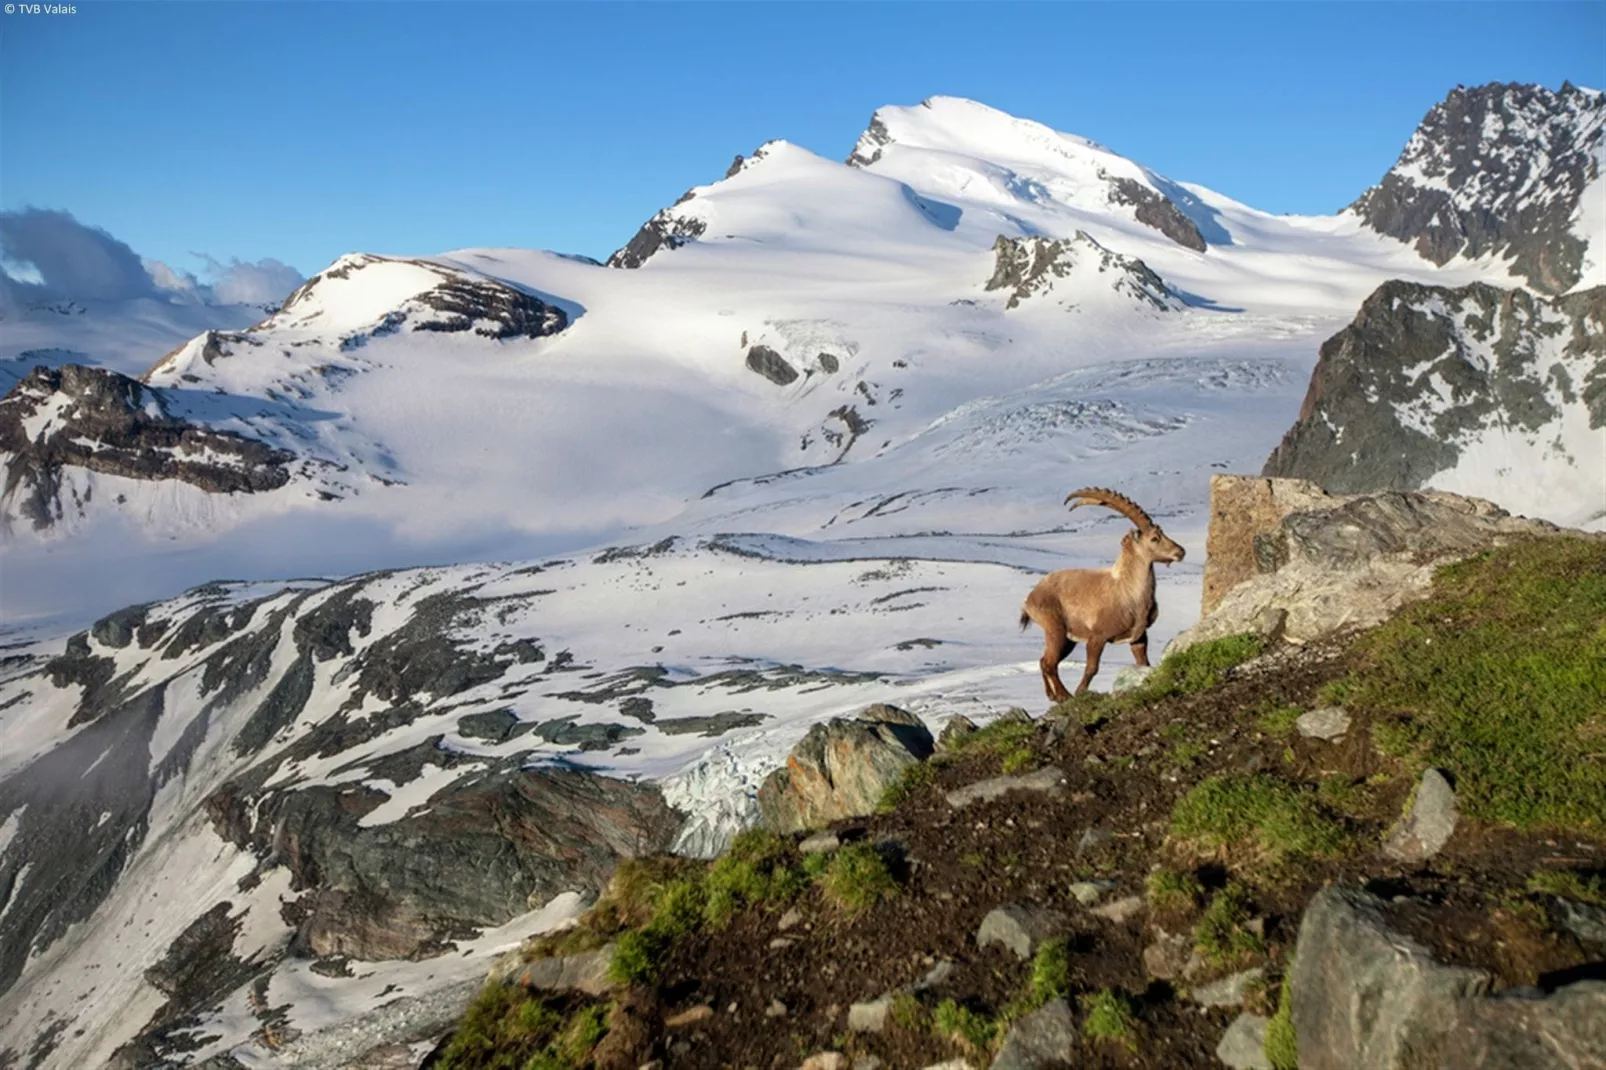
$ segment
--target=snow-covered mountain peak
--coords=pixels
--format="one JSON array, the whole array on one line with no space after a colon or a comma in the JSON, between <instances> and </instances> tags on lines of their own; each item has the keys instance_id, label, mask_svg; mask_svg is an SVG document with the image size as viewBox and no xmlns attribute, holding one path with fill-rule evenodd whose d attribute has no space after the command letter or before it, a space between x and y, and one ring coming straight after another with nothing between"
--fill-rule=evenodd
<instances>
[{"instance_id":1,"label":"snow-covered mountain peak","mask_svg":"<svg viewBox=\"0 0 1606 1070\"><path fill-rule=\"evenodd\" d=\"M1038 160L1073 159L1088 155L1102 155L1136 169L1132 164L1092 140L1054 130L1039 122L1020 118L970 99L936 95L915 106L889 106L878 108L847 162L852 166L868 167L878 161L884 150L893 146L973 155L998 160Z\"/></svg>"},{"instance_id":2,"label":"snow-covered mountain peak","mask_svg":"<svg viewBox=\"0 0 1606 1070\"><path fill-rule=\"evenodd\" d=\"M1440 266L1457 257L1475 259L1496 255L1511 262L1512 271L1543 292L1558 293L1606 281L1606 92L1564 84L1559 91L1520 83L1493 83L1473 88L1457 87L1429 110L1390 171L1349 208L1376 231L1413 244L1419 254Z\"/></svg>"}]
</instances>

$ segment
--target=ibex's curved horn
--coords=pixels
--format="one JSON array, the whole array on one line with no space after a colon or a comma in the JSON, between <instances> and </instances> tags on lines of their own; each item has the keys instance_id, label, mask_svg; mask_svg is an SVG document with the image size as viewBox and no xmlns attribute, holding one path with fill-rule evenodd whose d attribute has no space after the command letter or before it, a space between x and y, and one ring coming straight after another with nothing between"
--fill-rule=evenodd
<instances>
[{"instance_id":1,"label":"ibex's curved horn","mask_svg":"<svg viewBox=\"0 0 1606 1070\"><path fill-rule=\"evenodd\" d=\"M1130 499L1107 488L1089 487L1075 491L1068 495L1065 501L1073 509L1083 505L1093 504L1102 505L1124 515L1142 530L1147 531L1155 526L1153 521L1145 511Z\"/></svg>"}]
</instances>

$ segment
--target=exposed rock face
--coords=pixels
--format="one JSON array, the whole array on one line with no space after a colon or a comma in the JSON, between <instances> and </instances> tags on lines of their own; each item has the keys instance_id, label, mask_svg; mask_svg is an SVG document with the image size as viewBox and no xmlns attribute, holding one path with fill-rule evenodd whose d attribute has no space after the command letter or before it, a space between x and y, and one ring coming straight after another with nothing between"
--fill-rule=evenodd
<instances>
[{"instance_id":1,"label":"exposed rock face","mask_svg":"<svg viewBox=\"0 0 1606 1070\"><path fill-rule=\"evenodd\" d=\"M765 826L780 832L800 831L819 827L839 819L873 813L886 789L900 778L907 767L930 756L935 746L929 730L913 715L888 705L866 707L854 720L836 718L813 727L789 754L785 766L771 774L758 791L758 806Z\"/></svg>"},{"instance_id":2,"label":"exposed rock face","mask_svg":"<svg viewBox=\"0 0 1606 1070\"><path fill-rule=\"evenodd\" d=\"M1606 1066L1606 982L1586 979L1561 988L1543 998L1532 992L1464 1002L1447 1036L1438 1065L1439 1070L1526 1070L1539 1067L1578 1068Z\"/></svg>"},{"instance_id":3,"label":"exposed rock face","mask_svg":"<svg viewBox=\"0 0 1606 1070\"><path fill-rule=\"evenodd\" d=\"M1074 1017L1067 1002L1056 997L1039 1009L1013 1023L996 1058L991 1065L992 1070L1041 1070L1070 1064L1080 1044Z\"/></svg>"},{"instance_id":4,"label":"exposed rock face","mask_svg":"<svg viewBox=\"0 0 1606 1070\"><path fill-rule=\"evenodd\" d=\"M1412 797L1411 808L1390 832L1383 845L1383 853L1396 860L1417 863L1432 857L1442 850L1454 831L1458 818L1455 793L1445 777L1438 769L1427 769Z\"/></svg>"},{"instance_id":5,"label":"exposed rock face","mask_svg":"<svg viewBox=\"0 0 1606 1070\"><path fill-rule=\"evenodd\" d=\"M1030 904L1013 904L993 909L984 918L976 934L977 947L983 948L995 944L1003 945L1022 961L1030 959L1042 943L1063 933L1066 928L1066 919L1056 911Z\"/></svg>"},{"instance_id":6,"label":"exposed rock face","mask_svg":"<svg viewBox=\"0 0 1606 1070\"><path fill-rule=\"evenodd\" d=\"M111 370L64 364L55 368L37 367L0 400L0 459L5 471L3 495L12 508L42 530L61 518L64 506L60 497L62 468L71 466L136 480L181 480L211 493L260 492L282 487L291 478L287 466L295 456L239 434L212 429L169 416L165 393Z\"/></svg>"},{"instance_id":7,"label":"exposed rock face","mask_svg":"<svg viewBox=\"0 0 1606 1070\"><path fill-rule=\"evenodd\" d=\"M518 720L501 703L541 683L548 656L534 637L509 632L525 602L545 596L537 569L504 569L463 581L439 570L373 574L335 583L214 584L175 599L112 613L69 640L65 649L10 657L1 684L52 712L54 737L36 753L0 747L0 994L9 994L30 956L79 953L87 931L115 956L105 910L159 896L164 918L177 919L176 939L150 959L116 963L124 972L149 968L148 981L167 997L124 1053L131 1066L156 1065L191 1043L195 1016L278 968L287 956L335 956L319 969L343 971L339 958L423 957L449 951L455 942L543 906L561 893L597 891L619 858L668 849L683 820L654 786L603 777L572 765L543 742L545 725ZM569 714L547 736L573 730L571 747L586 750L592 728L619 740L621 726ZM243 879L218 882L243 859ZM475 592L484 581L502 585L484 598Z\"/></svg>"},{"instance_id":8,"label":"exposed rock face","mask_svg":"<svg viewBox=\"0 0 1606 1070\"><path fill-rule=\"evenodd\" d=\"M1404 604L1427 596L1434 571L1441 565L1517 539L1551 536L1563 530L1547 523L1511 516L1489 502L1438 492L1389 492L1369 495L1325 496L1312 483L1219 475L1212 480L1212 518L1204 586L1206 612L1200 622L1171 641L1168 653L1204 640L1259 630L1272 619L1288 642L1303 643L1342 631L1377 625ZM1218 494L1222 503L1242 503L1243 508L1216 508ZM1245 576L1247 562L1252 562L1253 574Z\"/></svg>"},{"instance_id":9,"label":"exposed rock face","mask_svg":"<svg viewBox=\"0 0 1606 1070\"><path fill-rule=\"evenodd\" d=\"M1462 1000L1487 993L1492 979L1485 971L1442 965L1424 948L1387 925L1381 913L1382 902L1358 889L1330 885L1311 899L1301 923L1291 984L1292 1012L1302 1070L1352 1070L1356 1067L1401 1070L1419 1065L1423 1053L1436 1051L1454 1020Z\"/></svg>"},{"instance_id":10,"label":"exposed rock face","mask_svg":"<svg viewBox=\"0 0 1606 1070\"><path fill-rule=\"evenodd\" d=\"M748 369L764 377L778 386L786 386L797 380L799 376L797 369L776 351L764 345L754 345L749 348L745 362Z\"/></svg>"},{"instance_id":11,"label":"exposed rock face","mask_svg":"<svg viewBox=\"0 0 1606 1070\"><path fill-rule=\"evenodd\" d=\"M365 960L408 958L438 950L456 933L503 923L562 892L577 889L600 890L618 858L667 847L679 823L655 789L567 769L522 769L516 761L483 777L465 779L432 796L425 812L369 827L361 821L385 800L379 792L357 797L345 786L243 796L226 787L207 803L220 833L290 869L295 887L315 892L299 905L306 912L292 947L310 955L344 955Z\"/></svg>"},{"instance_id":12,"label":"exposed rock face","mask_svg":"<svg viewBox=\"0 0 1606 1070\"><path fill-rule=\"evenodd\" d=\"M558 334L570 324L567 312L527 291L506 282L421 259L381 257L370 254L355 254L344 257L331 268L314 276L289 296L275 316L251 329L256 333L300 318L311 296L326 279L343 280L376 264L401 264L437 275L441 282L413 297L382 318L366 335L349 336L343 343L348 349L361 344L360 339L394 333L405 325L409 330L451 333L473 330L476 335L500 340L516 337L535 338ZM250 334L226 336L211 332L215 342L250 342Z\"/></svg>"},{"instance_id":13,"label":"exposed rock face","mask_svg":"<svg viewBox=\"0 0 1606 1070\"><path fill-rule=\"evenodd\" d=\"M1569 414L1593 431L1606 431L1606 286L1548 300L1522 290L1506 290L1479 283L1455 289L1395 281L1386 282L1366 300L1353 322L1323 344L1299 417L1264 465L1263 475L1312 479L1332 491L1348 493L1388 489L1417 489L1454 468L1484 441L1497 442L1507 451L1518 442L1531 452L1534 466L1581 467L1579 496L1599 490L1606 471L1589 435L1569 446L1561 422ZM1491 487L1501 472L1476 473Z\"/></svg>"},{"instance_id":14,"label":"exposed rock face","mask_svg":"<svg viewBox=\"0 0 1606 1070\"><path fill-rule=\"evenodd\" d=\"M866 129L857 142L845 163L851 167L866 167L878 161L884 148L892 142L892 136L878 113L872 117Z\"/></svg>"},{"instance_id":15,"label":"exposed rock face","mask_svg":"<svg viewBox=\"0 0 1606 1070\"><path fill-rule=\"evenodd\" d=\"M1537 85L1493 83L1475 88L1458 87L1427 113L1391 170L1350 207L1373 229L1412 244L1421 255L1441 266L1456 255L1473 258L1499 253L1539 291L1563 293L1578 283L1587 240L1595 242L1598 257L1603 235L1579 236L1572 227L1587 186L1599 178L1603 129L1606 125L1606 94L1565 84L1558 93Z\"/></svg>"},{"instance_id":16,"label":"exposed rock face","mask_svg":"<svg viewBox=\"0 0 1606 1070\"><path fill-rule=\"evenodd\" d=\"M660 250L675 250L706 233L707 225L703 220L677 213L670 207L658 213L643 225L625 246L613 253L606 262L609 268L638 269ZM691 198L689 192L678 201L677 205Z\"/></svg>"},{"instance_id":17,"label":"exposed rock face","mask_svg":"<svg viewBox=\"0 0 1606 1070\"><path fill-rule=\"evenodd\" d=\"M1168 312L1183 307L1161 278L1141 260L1111 251L1080 230L1073 238L1056 240L1039 237L1011 238L1000 235L994 243L995 267L985 289L1011 291L1005 309L1016 309L1024 301L1066 288L1055 283L1073 276L1085 287L1095 285L1125 296L1141 307ZM1082 295L1073 290L1065 294L1069 302Z\"/></svg>"},{"instance_id":18,"label":"exposed rock face","mask_svg":"<svg viewBox=\"0 0 1606 1070\"><path fill-rule=\"evenodd\" d=\"M1138 221L1158 231L1178 244L1201 253L1206 252L1207 244L1196 224L1167 197L1132 178L1110 179L1111 188L1110 199L1112 203L1135 207Z\"/></svg>"}]
</instances>

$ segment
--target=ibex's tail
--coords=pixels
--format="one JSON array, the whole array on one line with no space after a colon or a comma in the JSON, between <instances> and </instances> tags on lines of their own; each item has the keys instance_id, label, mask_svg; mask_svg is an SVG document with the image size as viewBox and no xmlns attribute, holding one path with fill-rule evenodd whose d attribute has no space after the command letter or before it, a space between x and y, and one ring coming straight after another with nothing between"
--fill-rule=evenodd
<instances>
[{"instance_id":1,"label":"ibex's tail","mask_svg":"<svg viewBox=\"0 0 1606 1070\"><path fill-rule=\"evenodd\" d=\"M1031 617L1023 610L1019 619L1020 629L1023 631L1031 624Z\"/></svg>"}]
</instances>

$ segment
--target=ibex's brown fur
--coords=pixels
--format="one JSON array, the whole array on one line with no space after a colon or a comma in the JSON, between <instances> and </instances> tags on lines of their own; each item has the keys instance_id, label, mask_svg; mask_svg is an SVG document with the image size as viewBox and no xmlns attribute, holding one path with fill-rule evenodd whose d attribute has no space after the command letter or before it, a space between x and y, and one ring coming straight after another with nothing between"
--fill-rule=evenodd
<instances>
[{"instance_id":1,"label":"ibex's brown fur","mask_svg":"<svg viewBox=\"0 0 1606 1070\"><path fill-rule=\"evenodd\" d=\"M1022 630L1034 621L1045 632L1045 649L1040 665L1047 698L1056 703L1070 697L1059 675L1059 665L1079 641L1086 643L1086 668L1075 694L1083 693L1098 670L1103 649L1107 643L1130 643L1137 665L1147 666L1147 631L1158 615L1153 564L1181 561L1185 552L1131 499L1104 488L1083 488L1066 497L1072 509L1084 504L1101 504L1127 516L1138 528L1123 536L1120 556L1110 569L1061 570L1050 573L1039 582L1026 599L1020 620Z\"/></svg>"}]
</instances>

